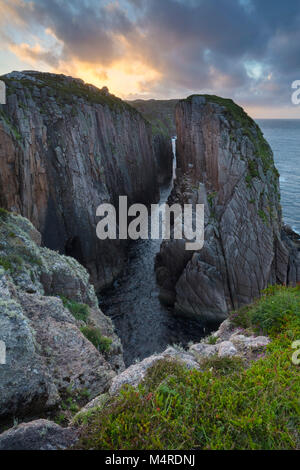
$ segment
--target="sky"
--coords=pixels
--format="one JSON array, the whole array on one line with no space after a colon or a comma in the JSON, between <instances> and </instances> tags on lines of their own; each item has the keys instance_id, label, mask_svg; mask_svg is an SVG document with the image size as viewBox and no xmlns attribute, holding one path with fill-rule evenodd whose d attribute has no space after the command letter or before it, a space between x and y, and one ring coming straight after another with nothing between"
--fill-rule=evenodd
<instances>
[{"instance_id":1,"label":"sky","mask_svg":"<svg viewBox=\"0 0 300 470\"><path fill-rule=\"evenodd\" d=\"M291 104L292 82L300 79L300 0L72 0L0 0L0 75L16 70L38 70L65 74L80 78L99 87L108 86L110 91L124 99L160 99L183 98L195 93L209 93L231 98L244 107L255 118L300 118L300 106Z\"/></svg>"}]
</instances>

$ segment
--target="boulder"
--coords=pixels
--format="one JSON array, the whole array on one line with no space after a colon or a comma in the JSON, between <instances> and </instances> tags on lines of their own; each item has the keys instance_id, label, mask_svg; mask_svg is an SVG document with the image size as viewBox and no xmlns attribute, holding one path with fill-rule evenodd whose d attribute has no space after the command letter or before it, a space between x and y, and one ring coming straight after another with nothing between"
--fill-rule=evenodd
<instances>
[{"instance_id":1,"label":"boulder","mask_svg":"<svg viewBox=\"0 0 300 470\"><path fill-rule=\"evenodd\" d=\"M74 428L63 428L52 422L44 419L41 419L27 423L24 423L5 432L0 435L0 450L64 450L69 448L77 442L78 436L78 431Z\"/></svg>"}]
</instances>

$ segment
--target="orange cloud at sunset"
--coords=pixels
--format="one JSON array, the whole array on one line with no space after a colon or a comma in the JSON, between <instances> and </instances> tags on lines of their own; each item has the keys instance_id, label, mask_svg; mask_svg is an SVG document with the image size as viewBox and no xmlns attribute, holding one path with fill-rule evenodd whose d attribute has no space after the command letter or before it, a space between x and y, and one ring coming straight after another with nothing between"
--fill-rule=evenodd
<instances>
[{"instance_id":1,"label":"orange cloud at sunset","mask_svg":"<svg viewBox=\"0 0 300 470\"><path fill-rule=\"evenodd\" d=\"M272 1L272 15L268 10L267 3L260 0L98 0L0 0L0 75L15 70L32 69L66 74L78 77L99 87L108 86L111 92L125 99L144 98L182 98L194 93L209 93L232 98L256 116L276 117L297 115L299 110L291 105L291 83L299 78L300 11L294 6L287 8L279 1Z\"/></svg>"}]
</instances>

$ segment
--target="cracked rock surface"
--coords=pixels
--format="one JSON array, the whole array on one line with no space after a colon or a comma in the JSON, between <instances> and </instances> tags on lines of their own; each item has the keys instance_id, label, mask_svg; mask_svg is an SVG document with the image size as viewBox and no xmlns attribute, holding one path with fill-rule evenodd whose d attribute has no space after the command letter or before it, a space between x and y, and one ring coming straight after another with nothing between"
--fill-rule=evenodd
<instances>
[{"instance_id":1,"label":"cracked rock surface","mask_svg":"<svg viewBox=\"0 0 300 470\"><path fill-rule=\"evenodd\" d=\"M293 285L300 281L300 257L299 246L287 229L283 227L280 202L279 175L274 165L272 151L255 122L238 106L231 101L212 96L196 95L179 102L176 108L177 142L177 177L174 188L169 199L169 203L190 204L205 204L205 216L204 247L198 251L186 251L184 243L177 240L164 240L156 260L157 279L161 287L161 299L174 306L181 315L199 318L207 322L224 320L229 312L253 301L267 285L275 283Z\"/></svg>"}]
</instances>

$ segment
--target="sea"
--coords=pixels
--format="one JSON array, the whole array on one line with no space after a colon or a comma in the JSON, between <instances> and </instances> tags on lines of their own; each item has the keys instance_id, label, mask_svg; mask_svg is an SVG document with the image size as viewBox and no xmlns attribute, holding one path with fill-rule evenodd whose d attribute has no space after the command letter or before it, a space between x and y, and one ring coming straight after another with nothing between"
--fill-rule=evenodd
<instances>
[{"instance_id":1,"label":"sea","mask_svg":"<svg viewBox=\"0 0 300 470\"><path fill-rule=\"evenodd\" d=\"M256 121L262 130L266 139L272 148L274 155L275 164L280 174L281 200L284 222L292 227L294 231L300 234L300 120L260 119Z\"/></svg>"}]
</instances>

